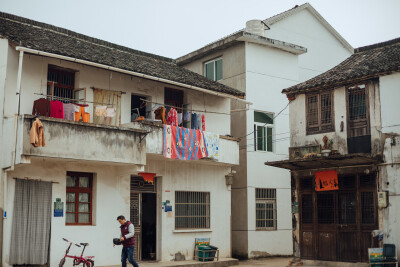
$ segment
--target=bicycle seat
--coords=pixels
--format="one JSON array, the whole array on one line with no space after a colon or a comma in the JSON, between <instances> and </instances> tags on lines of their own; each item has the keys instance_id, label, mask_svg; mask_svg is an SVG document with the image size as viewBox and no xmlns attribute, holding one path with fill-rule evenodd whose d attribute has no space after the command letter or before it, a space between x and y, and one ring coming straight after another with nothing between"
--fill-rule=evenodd
<instances>
[{"instance_id":1,"label":"bicycle seat","mask_svg":"<svg viewBox=\"0 0 400 267\"><path fill-rule=\"evenodd\" d=\"M88 246L90 244L88 243L80 243L80 245L84 246Z\"/></svg>"}]
</instances>

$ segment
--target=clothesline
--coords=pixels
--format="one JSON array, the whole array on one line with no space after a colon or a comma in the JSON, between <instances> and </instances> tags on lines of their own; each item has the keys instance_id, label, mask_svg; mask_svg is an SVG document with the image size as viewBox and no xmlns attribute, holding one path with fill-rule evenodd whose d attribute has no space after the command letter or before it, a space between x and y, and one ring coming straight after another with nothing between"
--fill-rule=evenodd
<instances>
[{"instance_id":1,"label":"clothesline","mask_svg":"<svg viewBox=\"0 0 400 267\"><path fill-rule=\"evenodd\" d=\"M161 103L159 103L151 101L141 98L139 99L141 100L148 103L155 104L160 106L169 107L181 110L186 110L186 108L174 106ZM194 111L198 112L207 113L219 114L226 115L232 115L229 113L220 112L210 111L202 110L190 109L190 111Z\"/></svg>"},{"instance_id":2,"label":"clothesline","mask_svg":"<svg viewBox=\"0 0 400 267\"><path fill-rule=\"evenodd\" d=\"M99 105L114 106L114 104L105 103L99 102L88 101L83 99L77 99L67 98L51 95L49 95L41 93L34 93L34 94L48 97L52 97L58 100L64 100L72 102L79 102L81 101L85 103L90 103Z\"/></svg>"}]
</instances>

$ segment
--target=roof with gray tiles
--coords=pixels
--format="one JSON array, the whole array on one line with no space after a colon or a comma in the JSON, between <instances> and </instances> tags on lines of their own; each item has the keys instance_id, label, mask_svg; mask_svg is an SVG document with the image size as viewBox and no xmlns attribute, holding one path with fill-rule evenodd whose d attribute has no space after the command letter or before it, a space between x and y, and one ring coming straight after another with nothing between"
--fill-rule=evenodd
<instances>
[{"instance_id":1,"label":"roof with gray tiles","mask_svg":"<svg viewBox=\"0 0 400 267\"><path fill-rule=\"evenodd\" d=\"M224 93L240 97L242 97L246 94L238 90L208 79L203 76L178 66L173 59L168 58L136 50L84 35L62 28L16 16L11 14L0 12L0 37L6 38L15 45L55 54L84 60L144 74L210 90L215 92Z\"/></svg>"},{"instance_id":2,"label":"roof with gray tiles","mask_svg":"<svg viewBox=\"0 0 400 267\"><path fill-rule=\"evenodd\" d=\"M354 54L335 67L309 80L283 90L282 93L293 94L305 93L311 91L324 90L356 83L381 76L390 74L394 72L400 72L400 38L368 46L357 48Z\"/></svg>"}]
</instances>

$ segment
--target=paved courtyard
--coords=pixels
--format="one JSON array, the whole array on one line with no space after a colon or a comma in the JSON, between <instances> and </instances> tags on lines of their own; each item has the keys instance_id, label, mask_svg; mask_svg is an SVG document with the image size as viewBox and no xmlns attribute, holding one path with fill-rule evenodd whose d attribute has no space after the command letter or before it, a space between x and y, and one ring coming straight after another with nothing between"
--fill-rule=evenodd
<instances>
[{"instance_id":1,"label":"paved courtyard","mask_svg":"<svg viewBox=\"0 0 400 267\"><path fill-rule=\"evenodd\" d=\"M261 267L261 266L266 267L286 267L291 259L293 258L291 257L269 257L271 258L266 258L254 260L249 260L241 261L239 262L239 266L244 267L258 266Z\"/></svg>"}]
</instances>

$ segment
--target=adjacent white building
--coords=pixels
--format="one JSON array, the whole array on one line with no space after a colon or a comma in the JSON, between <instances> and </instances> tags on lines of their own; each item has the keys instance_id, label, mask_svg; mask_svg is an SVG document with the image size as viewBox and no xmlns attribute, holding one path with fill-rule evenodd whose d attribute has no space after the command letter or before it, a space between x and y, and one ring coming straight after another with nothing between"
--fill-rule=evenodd
<instances>
[{"instance_id":1,"label":"adjacent white building","mask_svg":"<svg viewBox=\"0 0 400 267\"><path fill-rule=\"evenodd\" d=\"M195 238L210 238L212 244L218 247L221 258L231 258L231 167L239 164L239 142L230 136L230 99L242 100L244 93L208 79L178 66L170 59L138 51L79 34L65 29L0 12L0 103L1 191L0 208L3 214L1 222L1 260L4 267L16 264L46 264L57 267L67 246L62 237L77 243L86 242L90 244L84 255L95 256L95 266L120 265L120 247L113 248L112 239L120 235L117 216L122 214L134 223L136 240L135 255L137 260L192 260ZM195 111L205 115L206 131L219 134L219 158L188 161L163 158L163 126L155 120L154 109L167 104L171 106L184 107L189 114ZM42 116L38 117L43 125L46 146L36 148L30 144L30 130L37 116L32 114L34 102L39 99L55 99L65 102L87 104L86 108L79 109L86 117L77 116L79 121ZM143 173L155 174L154 181L145 178ZM102 105L112 113L104 117ZM146 119L140 122L132 122L139 115ZM65 266L72 266L72 260L68 259ZM81 250L74 248L71 254L77 254ZM15 238L17 231L26 233ZM42 233L40 238L33 233Z\"/></svg>"},{"instance_id":2,"label":"adjacent white building","mask_svg":"<svg viewBox=\"0 0 400 267\"><path fill-rule=\"evenodd\" d=\"M399 105L397 104L400 82L400 37L393 40L355 49L355 53L345 61L319 76L283 90L292 101L290 105L290 155L289 160L266 162L267 165L291 170L294 180L292 184L296 223L293 233L297 244L295 254L303 260L305 265L326 265L323 261L336 262L336 266L343 266L344 262L355 262L347 266L367 266L368 258L368 248L382 247L386 244L395 244L399 256L400 248L400 234L398 228L399 215L400 133ZM333 187L329 187L329 181L337 180ZM328 181L325 185L321 180Z\"/></svg>"},{"instance_id":3,"label":"adjacent white building","mask_svg":"<svg viewBox=\"0 0 400 267\"><path fill-rule=\"evenodd\" d=\"M233 100L231 104L232 113L231 126L233 136L240 139L240 166L234 167L235 173L232 188L232 233L233 255L242 258L253 258L274 255L291 255L293 251L291 200L291 177L288 171L267 166L263 162L287 159L289 143L289 120L286 97L281 94L282 89L306 80L320 74L338 64L353 53L353 48L310 4L306 3L262 21L258 20L247 21L245 29L239 31L177 59L178 64L188 69L246 93L246 100L252 103L251 107L243 103Z\"/></svg>"}]
</instances>

